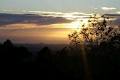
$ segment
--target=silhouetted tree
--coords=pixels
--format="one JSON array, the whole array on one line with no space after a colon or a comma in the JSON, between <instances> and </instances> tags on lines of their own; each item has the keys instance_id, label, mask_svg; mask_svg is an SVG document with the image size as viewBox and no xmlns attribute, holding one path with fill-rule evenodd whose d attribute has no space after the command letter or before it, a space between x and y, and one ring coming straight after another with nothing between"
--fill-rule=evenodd
<instances>
[{"instance_id":1,"label":"silhouetted tree","mask_svg":"<svg viewBox=\"0 0 120 80\"><path fill-rule=\"evenodd\" d=\"M114 26L110 25L110 23L109 18L104 16L105 15L101 16L97 16L96 14L92 16L91 16L89 20L88 21L87 25L83 24L82 27L81 29L80 27L80 31L76 31L71 34L68 35L71 42L69 43L74 43L71 45L77 45L85 43L85 44L89 43L90 45L90 43L98 45L102 42L110 40L111 38L115 36L120 34L120 27L118 26Z\"/></svg>"},{"instance_id":2,"label":"silhouetted tree","mask_svg":"<svg viewBox=\"0 0 120 80\"><path fill-rule=\"evenodd\" d=\"M11 48L13 47L13 43L8 39L9 40L7 40L2 44L6 47Z\"/></svg>"},{"instance_id":3,"label":"silhouetted tree","mask_svg":"<svg viewBox=\"0 0 120 80\"><path fill-rule=\"evenodd\" d=\"M10 40L6 40L0 47L0 52L2 61L1 59L1 62L5 63L3 64L7 64L11 65L9 64L13 65L22 64L28 61L27 59L28 59L29 56L30 58L31 54L27 49L28 48L22 47L16 47Z\"/></svg>"}]
</instances>

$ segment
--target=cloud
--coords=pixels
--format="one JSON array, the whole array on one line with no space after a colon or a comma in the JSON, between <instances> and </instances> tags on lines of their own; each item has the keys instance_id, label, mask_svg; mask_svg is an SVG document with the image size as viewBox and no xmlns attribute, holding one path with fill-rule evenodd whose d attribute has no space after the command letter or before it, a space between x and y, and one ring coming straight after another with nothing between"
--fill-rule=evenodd
<instances>
[{"instance_id":1,"label":"cloud","mask_svg":"<svg viewBox=\"0 0 120 80\"><path fill-rule=\"evenodd\" d=\"M72 21L65 18L61 17L47 16L45 16L34 14L10 14L0 13L0 25L5 25L14 24L18 24L22 23L20 24L27 23L25 24L29 23L41 25L47 25L61 23L67 23Z\"/></svg>"},{"instance_id":2,"label":"cloud","mask_svg":"<svg viewBox=\"0 0 120 80\"><path fill-rule=\"evenodd\" d=\"M104 16L111 18L108 20L112 20L111 24L113 25L117 25L116 26L120 25L120 14L104 14Z\"/></svg>"},{"instance_id":3,"label":"cloud","mask_svg":"<svg viewBox=\"0 0 120 80\"><path fill-rule=\"evenodd\" d=\"M113 7L101 7L102 10L106 11L115 10L117 8Z\"/></svg>"},{"instance_id":4,"label":"cloud","mask_svg":"<svg viewBox=\"0 0 120 80\"><path fill-rule=\"evenodd\" d=\"M120 25L120 18L118 18L112 22L114 23L112 24L116 25Z\"/></svg>"},{"instance_id":5,"label":"cloud","mask_svg":"<svg viewBox=\"0 0 120 80\"><path fill-rule=\"evenodd\" d=\"M62 17L62 15L66 14L62 12L54 12L42 11L28 11L28 13L39 14L37 15L48 16L61 17Z\"/></svg>"},{"instance_id":6,"label":"cloud","mask_svg":"<svg viewBox=\"0 0 120 80\"><path fill-rule=\"evenodd\" d=\"M70 20L74 20L74 19L83 17L87 17L93 14L89 14L80 12L71 12L67 13L61 12L54 12L40 11L27 11L30 13L36 14L44 16L49 16L60 17L65 18Z\"/></svg>"},{"instance_id":7,"label":"cloud","mask_svg":"<svg viewBox=\"0 0 120 80\"><path fill-rule=\"evenodd\" d=\"M119 18L120 16L120 14L104 14L105 16L115 18Z\"/></svg>"},{"instance_id":8,"label":"cloud","mask_svg":"<svg viewBox=\"0 0 120 80\"><path fill-rule=\"evenodd\" d=\"M119 12L115 12L118 14L120 14L120 11L117 11Z\"/></svg>"},{"instance_id":9,"label":"cloud","mask_svg":"<svg viewBox=\"0 0 120 80\"><path fill-rule=\"evenodd\" d=\"M18 24L30 24L45 25L57 24L62 23L69 23L73 21L78 19L89 18L90 15L93 15L91 14L90 14L79 12L71 12L67 13L61 12L56 12L40 11L30 11L22 10L23 13L15 13L17 14L11 13L0 13L0 26L3 25Z\"/></svg>"}]
</instances>

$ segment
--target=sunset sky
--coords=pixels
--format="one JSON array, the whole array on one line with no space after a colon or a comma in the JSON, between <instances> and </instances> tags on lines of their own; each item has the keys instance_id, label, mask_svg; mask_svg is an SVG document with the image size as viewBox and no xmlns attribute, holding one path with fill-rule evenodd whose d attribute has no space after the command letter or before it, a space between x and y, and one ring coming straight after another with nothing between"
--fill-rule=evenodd
<instances>
[{"instance_id":1,"label":"sunset sky","mask_svg":"<svg viewBox=\"0 0 120 80\"><path fill-rule=\"evenodd\" d=\"M0 41L3 41L7 39L10 39L16 43L38 43L57 44L61 44L68 43L68 37L67 35L72 32L76 29L80 27L82 24L87 22L87 18L94 13L103 14L114 14L115 18L117 13L118 16L120 13L120 0L0 0ZM79 22L82 20L83 20L83 22ZM118 23L120 21L119 19Z\"/></svg>"}]
</instances>

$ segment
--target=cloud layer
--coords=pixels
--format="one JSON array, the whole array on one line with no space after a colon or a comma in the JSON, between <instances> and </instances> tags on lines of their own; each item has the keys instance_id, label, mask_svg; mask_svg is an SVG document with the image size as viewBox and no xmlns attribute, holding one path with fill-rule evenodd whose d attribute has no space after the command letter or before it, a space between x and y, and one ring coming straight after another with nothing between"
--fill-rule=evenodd
<instances>
[{"instance_id":1,"label":"cloud layer","mask_svg":"<svg viewBox=\"0 0 120 80\"><path fill-rule=\"evenodd\" d=\"M91 15L93 14L89 14L77 12L64 13L62 12L53 12L39 11L24 11L21 15L21 13L16 14L12 13L11 14L9 13L0 13L0 26L2 25L17 24L21 24L19 23L23 24L24 23L28 24L29 23L41 25L47 25L54 24L65 23L69 23L77 19L87 18ZM30 14L23 13L26 12Z\"/></svg>"},{"instance_id":2,"label":"cloud layer","mask_svg":"<svg viewBox=\"0 0 120 80\"><path fill-rule=\"evenodd\" d=\"M119 12L115 12L118 14L120 14L120 11L117 11Z\"/></svg>"},{"instance_id":3,"label":"cloud layer","mask_svg":"<svg viewBox=\"0 0 120 80\"><path fill-rule=\"evenodd\" d=\"M72 21L65 18L61 17L47 16L45 16L34 14L10 14L0 13L0 25L4 25L15 24L26 23L30 23L42 25L47 25L61 23L67 23Z\"/></svg>"},{"instance_id":4,"label":"cloud layer","mask_svg":"<svg viewBox=\"0 0 120 80\"><path fill-rule=\"evenodd\" d=\"M115 10L117 8L113 7L101 7L102 10L106 11Z\"/></svg>"},{"instance_id":5,"label":"cloud layer","mask_svg":"<svg viewBox=\"0 0 120 80\"><path fill-rule=\"evenodd\" d=\"M94 15L92 14L90 14L78 12L71 12L67 13L59 12L54 12L38 11L23 11L28 13L30 14L23 13L25 14L21 13L23 14L18 13L20 14L16 14L10 13L12 14L8 13L0 13L0 27L4 26L4 25L19 24L29 24L42 25L46 25L57 24L66 23L70 23L74 21L79 20L79 21L85 19L85 18L89 18L91 16L89 15ZM119 13L120 13L118 10L117 14L104 14L106 15L113 18L114 17L116 18L120 16ZM103 10L110 10L117 9L112 7L111 8L109 7L110 8L106 7L102 7Z\"/></svg>"}]
</instances>

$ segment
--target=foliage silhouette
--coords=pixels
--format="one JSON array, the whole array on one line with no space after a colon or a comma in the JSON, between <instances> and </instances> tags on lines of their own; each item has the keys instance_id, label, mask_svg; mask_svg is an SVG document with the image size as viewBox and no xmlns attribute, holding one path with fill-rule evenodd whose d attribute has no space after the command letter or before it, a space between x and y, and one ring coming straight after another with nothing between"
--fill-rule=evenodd
<instances>
[{"instance_id":1,"label":"foliage silhouette","mask_svg":"<svg viewBox=\"0 0 120 80\"><path fill-rule=\"evenodd\" d=\"M110 19L108 18L110 17L107 17L103 15L104 16L99 16L96 14L95 14L91 16L87 23L88 24L83 24L80 29L79 31L75 31L72 33L68 35L70 42L70 46L71 44L74 45L78 46L80 44L86 44L86 43L99 45L101 42L107 41L111 39L111 38L115 36L119 36L120 34L120 28L118 24L118 26L114 26L110 25L111 23Z\"/></svg>"}]
</instances>

